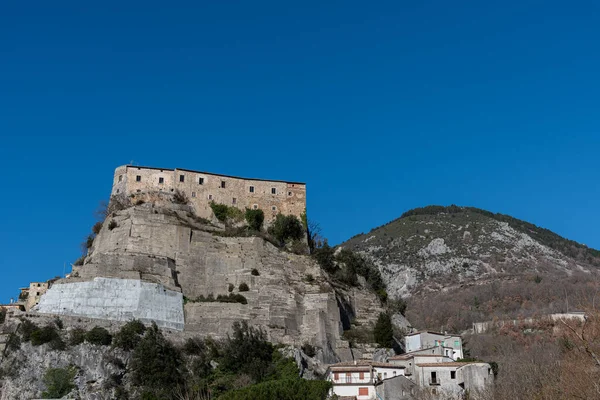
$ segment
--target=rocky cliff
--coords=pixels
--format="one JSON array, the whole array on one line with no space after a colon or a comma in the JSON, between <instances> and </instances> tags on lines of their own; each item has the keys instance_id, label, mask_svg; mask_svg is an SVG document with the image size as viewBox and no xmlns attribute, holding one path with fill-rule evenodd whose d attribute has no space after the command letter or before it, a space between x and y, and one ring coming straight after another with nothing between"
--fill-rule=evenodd
<instances>
[{"instance_id":1,"label":"rocky cliff","mask_svg":"<svg viewBox=\"0 0 600 400\"><path fill-rule=\"evenodd\" d=\"M115 298L127 298L132 290L120 284L111 283L109 298L102 297L106 291L91 299L90 290L77 290L73 296L81 296L68 310L61 305L47 306L52 296L64 299L66 286L101 278L142 282L159 285L167 292L182 293L184 321L183 335L195 335L223 337L229 332L233 322L244 320L265 330L271 341L291 345L310 344L320 349L322 358L326 363L351 358L347 342L341 339L343 328L340 315L349 312L356 318L373 323L382 307L375 296L367 290L332 286L327 276L309 256L283 251L260 237L228 237L216 221L210 222L196 217L188 206L161 201L141 204L112 213L105 221L93 244L83 265L75 268L70 277L57 282L40 303L38 311L59 314L90 316L102 318L127 320L133 317L160 322L165 318L161 315L152 315L151 311L139 314L119 310ZM236 296L239 302L214 301L215 299ZM88 304L99 306L101 310L114 310L109 313L97 314L98 307L94 308ZM175 324L168 320L164 326L174 328ZM157 297L156 303L165 302ZM139 296L132 301L139 301Z\"/></svg>"}]
</instances>

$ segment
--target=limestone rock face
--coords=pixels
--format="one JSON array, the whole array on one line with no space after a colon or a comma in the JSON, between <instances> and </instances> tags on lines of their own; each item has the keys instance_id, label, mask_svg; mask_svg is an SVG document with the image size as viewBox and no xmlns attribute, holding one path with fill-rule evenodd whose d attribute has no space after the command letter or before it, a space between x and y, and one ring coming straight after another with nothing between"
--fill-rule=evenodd
<instances>
[{"instance_id":1,"label":"limestone rock face","mask_svg":"<svg viewBox=\"0 0 600 400\"><path fill-rule=\"evenodd\" d=\"M348 343L340 339L344 326L341 316L373 324L381 310L381 306L375 295L365 290L332 287L319 267L310 257L283 252L260 237L225 237L214 232L217 228L195 218L185 206L156 206L145 204L120 211L108 217L99 233L83 266L75 267L71 277L58 283L90 281L97 277L136 279L163 285L165 289L181 292L183 296L185 321L184 334L220 337L226 336L234 322L244 320L265 330L271 341L292 345L308 343L321 349L321 359L326 362L337 362L340 358L338 349L347 349ZM197 301L199 297L229 296L231 294L243 296L248 304L210 301Z\"/></svg>"}]
</instances>

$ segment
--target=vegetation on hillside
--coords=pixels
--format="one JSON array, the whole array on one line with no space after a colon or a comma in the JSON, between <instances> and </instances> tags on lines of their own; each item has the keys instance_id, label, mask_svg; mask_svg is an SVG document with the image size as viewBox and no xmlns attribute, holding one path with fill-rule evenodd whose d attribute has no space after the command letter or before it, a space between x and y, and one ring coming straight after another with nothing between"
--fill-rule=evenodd
<instances>
[{"instance_id":1,"label":"vegetation on hillside","mask_svg":"<svg viewBox=\"0 0 600 400\"><path fill-rule=\"evenodd\" d=\"M139 321L134 320L124 325L113 337L102 328L96 327L87 332L80 328L70 330L70 339L66 340L67 333L50 324L42 327L24 318L17 334L17 345L9 345L6 357L17 356L14 352L18 350L21 342L36 341L41 334L45 341L34 345L47 346L54 351L65 351L67 346L77 346L85 342L104 345L104 362L111 364L122 372L113 374L105 386L108 396L119 399L138 398L149 400L164 400L188 398L275 400L273 399L325 399L331 386L327 381L308 381L300 378L298 367L292 358L285 357L277 347L267 341L266 334L244 322L232 325L232 334L227 339L218 341L212 339L190 338L180 347L170 342L156 325L146 327ZM44 377L45 387L43 398L56 398L65 396L75 389L76 367L46 369ZM50 340L56 336L65 343L65 347L58 349L52 347ZM19 367L16 363L13 368L16 372ZM123 350L129 355L122 358ZM108 346L110 338L113 346Z\"/></svg>"}]
</instances>

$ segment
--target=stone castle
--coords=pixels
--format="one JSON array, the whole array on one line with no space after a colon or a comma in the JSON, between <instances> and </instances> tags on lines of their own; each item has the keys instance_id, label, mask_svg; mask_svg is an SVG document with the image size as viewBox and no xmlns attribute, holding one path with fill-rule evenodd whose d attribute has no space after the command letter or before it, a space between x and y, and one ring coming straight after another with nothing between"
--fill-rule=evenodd
<instances>
[{"instance_id":1,"label":"stone castle","mask_svg":"<svg viewBox=\"0 0 600 400\"><path fill-rule=\"evenodd\" d=\"M158 192L171 193L178 191L185 194L197 215L204 218L210 218L212 214L210 202L236 207L242 210L248 209L260 209L264 211L266 223L273 220L278 213L300 217L306 210L306 184L299 182L244 178L183 169L166 169L128 165L116 167L111 195L116 196L120 195L133 196Z\"/></svg>"}]
</instances>

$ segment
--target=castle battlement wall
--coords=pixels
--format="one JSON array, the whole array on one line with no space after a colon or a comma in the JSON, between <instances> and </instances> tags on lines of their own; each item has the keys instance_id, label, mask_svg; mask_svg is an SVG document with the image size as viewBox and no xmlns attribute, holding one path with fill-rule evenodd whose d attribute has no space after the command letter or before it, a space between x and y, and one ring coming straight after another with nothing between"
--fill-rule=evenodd
<instances>
[{"instance_id":1,"label":"castle battlement wall","mask_svg":"<svg viewBox=\"0 0 600 400\"><path fill-rule=\"evenodd\" d=\"M306 210L306 183L246 178L182 169L168 169L126 165L116 168L112 191L113 196L123 194L128 196L140 193L160 192L171 193L178 190L186 194L198 215L205 218L210 218L212 214L210 206L211 202L233 206L243 210L247 208L264 210L266 222L273 220L278 213L300 216Z\"/></svg>"}]
</instances>

